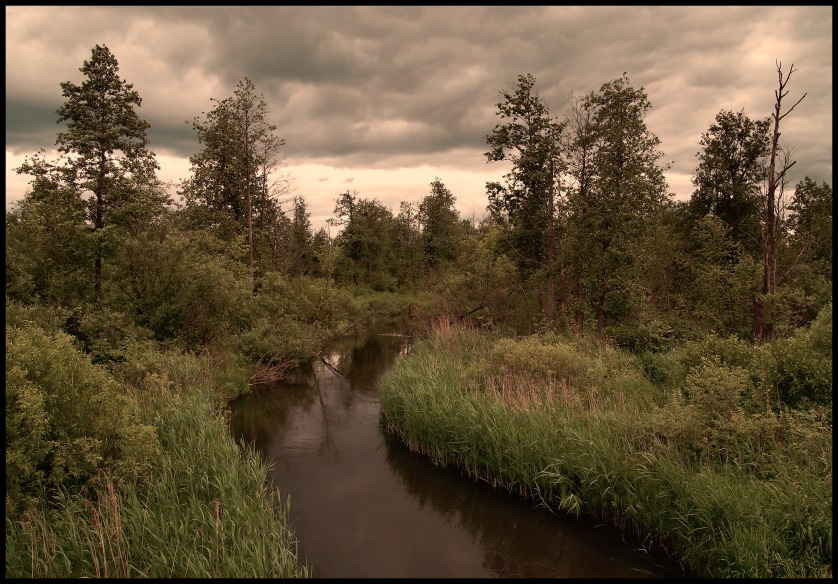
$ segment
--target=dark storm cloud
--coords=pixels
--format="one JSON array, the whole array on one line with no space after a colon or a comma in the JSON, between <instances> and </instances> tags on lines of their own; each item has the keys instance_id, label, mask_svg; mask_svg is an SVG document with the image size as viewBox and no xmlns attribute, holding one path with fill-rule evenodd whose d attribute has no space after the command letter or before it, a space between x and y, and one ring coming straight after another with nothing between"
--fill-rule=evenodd
<instances>
[{"instance_id":1,"label":"dark storm cloud","mask_svg":"<svg viewBox=\"0 0 838 584\"><path fill-rule=\"evenodd\" d=\"M246 75L264 93L279 134L286 139L289 162L390 168L471 157L483 164L486 137L498 120L494 112L499 90L511 87L519 74L533 73L538 91L557 116L564 114L569 93L586 94L627 72L634 86L645 88L653 107L646 124L661 138L665 161L675 160L671 175L689 176L694 172L699 139L721 109L744 110L751 117L770 116L776 84L775 58L798 68L789 86L791 101L808 91L807 99L784 121L783 137L795 146L797 178L809 173L816 180L832 181L832 119L831 7L325 7L153 7L7 8L7 150L25 152L54 143L61 81L80 78L77 70L95 43L107 43L121 64L121 73L145 98L140 113L152 123L152 149L187 158L198 148L192 128L183 122L212 107L210 98L226 98ZM9 68L29 66L26 59L42 60L38 76L8 72ZM60 63L50 63L49 50L58 54Z\"/></svg>"}]
</instances>

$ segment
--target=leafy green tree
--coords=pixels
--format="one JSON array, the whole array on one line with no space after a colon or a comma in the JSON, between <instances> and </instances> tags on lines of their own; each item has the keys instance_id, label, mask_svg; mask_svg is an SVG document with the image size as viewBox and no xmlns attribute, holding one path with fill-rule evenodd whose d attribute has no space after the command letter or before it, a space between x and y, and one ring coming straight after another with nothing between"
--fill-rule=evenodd
<instances>
[{"instance_id":1,"label":"leafy green tree","mask_svg":"<svg viewBox=\"0 0 838 584\"><path fill-rule=\"evenodd\" d=\"M661 207L669 197L662 167L658 162L662 155L658 148L660 141L646 126L644 118L651 105L643 88L634 89L625 73L621 78L603 84L598 93L592 93L585 98L585 106L591 113L589 130L594 141L592 147L587 142L579 146L589 149L590 173L585 176L586 183L584 190L579 185L569 195L568 201L572 233L569 237L570 248L576 251L574 265L580 280L595 304L597 317L597 338L601 341L604 335L606 300L610 295L615 301L627 286L628 270L633 262L632 248L644 230L652 227Z\"/></svg>"},{"instance_id":2,"label":"leafy green tree","mask_svg":"<svg viewBox=\"0 0 838 584\"><path fill-rule=\"evenodd\" d=\"M138 191L149 195L150 201L160 206L164 205L166 197L158 190L144 190L146 185L154 181L158 166L153 152L148 149L148 138L146 134L150 124L138 116L134 108L140 106L141 98L132 86L118 76L118 62L106 46L97 44L92 50L92 56L80 69L87 79L78 85L69 81L61 83L65 103L58 110L59 122L67 122L66 130L58 134L56 144L60 152L67 155L68 172L78 193L93 192L90 212L96 237L94 285L95 304L100 305L102 296L102 261L104 253L104 230L109 219L116 216ZM126 215L136 216L136 212Z\"/></svg>"},{"instance_id":3,"label":"leafy green tree","mask_svg":"<svg viewBox=\"0 0 838 584\"><path fill-rule=\"evenodd\" d=\"M429 284L433 281L432 273L442 262L450 262L456 257L460 236L460 226L459 215L455 207L455 197L438 177L431 184L431 193L422 199L419 205L419 220L422 225L421 239L424 253L424 260L428 270Z\"/></svg>"},{"instance_id":4,"label":"leafy green tree","mask_svg":"<svg viewBox=\"0 0 838 584\"><path fill-rule=\"evenodd\" d=\"M336 244L351 263L352 280L354 284L365 283L378 291L395 287L395 281L392 258L392 235L395 222L391 212L378 201L359 198L357 191L345 191L337 200L334 212L337 218L337 224L341 224L345 227L335 239Z\"/></svg>"},{"instance_id":5,"label":"leafy green tree","mask_svg":"<svg viewBox=\"0 0 838 584\"><path fill-rule=\"evenodd\" d=\"M792 245L799 255L803 256L810 262L817 264L817 269L832 280L832 263L833 199L832 188L825 182L818 184L807 176L796 185L792 202L789 206L790 216L788 226L791 232Z\"/></svg>"},{"instance_id":6,"label":"leafy green tree","mask_svg":"<svg viewBox=\"0 0 838 584\"><path fill-rule=\"evenodd\" d=\"M275 135L276 126L268 123L269 113L264 97L256 94L255 86L247 77L238 83L232 96L221 100L212 99L215 103L213 110L204 114L204 118L196 117L191 123L203 148L190 158L192 177L182 183L182 194L202 225L226 225L226 234L232 234L240 226L246 230L248 242L248 263L252 288L254 273L254 245L253 240L254 206L257 206L257 223L264 226L266 218L276 219L278 214L274 207L278 204L271 194L269 173L276 167L276 158L285 141Z\"/></svg>"},{"instance_id":7,"label":"leafy green tree","mask_svg":"<svg viewBox=\"0 0 838 584\"><path fill-rule=\"evenodd\" d=\"M312 268L311 262L314 256L313 235L311 231L310 214L307 209L307 205L304 197L295 197L293 201L294 209L290 227L290 240L288 244L291 261L290 273L294 275L309 275Z\"/></svg>"},{"instance_id":8,"label":"leafy green tree","mask_svg":"<svg viewBox=\"0 0 838 584\"><path fill-rule=\"evenodd\" d=\"M92 295L92 285L88 266L94 262L92 243L89 233L85 203L72 184L67 181L61 166L46 162L44 151L40 150L34 157L26 159L23 165L17 169L18 173L31 175L30 188L23 199L14 204L6 216L6 290L9 297L28 302L40 300L47 303L68 307L80 304Z\"/></svg>"},{"instance_id":9,"label":"leafy green tree","mask_svg":"<svg viewBox=\"0 0 838 584\"><path fill-rule=\"evenodd\" d=\"M737 112L722 110L716 115L715 122L702 136L699 143L704 149L697 154L699 163L692 181L696 188L690 202L693 216L697 219L709 213L718 216L731 227L731 234L735 241L742 243L747 251L755 256L760 255L762 244L762 198L760 190L766 177L765 157L769 151L769 118L754 120L745 115L743 111Z\"/></svg>"},{"instance_id":10,"label":"leafy green tree","mask_svg":"<svg viewBox=\"0 0 838 584\"><path fill-rule=\"evenodd\" d=\"M135 323L150 330L158 341L177 341L187 348L196 348L219 338L243 325L242 313L248 298L247 270L241 259L246 250L246 243L240 240L239 250L205 230L182 231L172 224L148 231L126 241L115 263L118 278L124 284L115 295L118 306L131 307Z\"/></svg>"},{"instance_id":11,"label":"leafy green tree","mask_svg":"<svg viewBox=\"0 0 838 584\"><path fill-rule=\"evenodd\" d=\"M393 248L395 276L399 287L416 285L422 267L423 257L421 235L421 223L419 203L402 201L400 205L400 209L393 226Z\"/></svg>"},{"instance_id":12,"label":"leafy green tree","mask_svg":"<svg viewBox=\"0 0 838 584\"><path fill-rule=\"evenodd\" d=\"M545 275L546 301L545 313L551 321L553 312L553 271L555 202L555 192L559 174L563 171L559 148L564 124L550 116L549 109L543 99L533 92L535 78L529 74L518 76L518 84L513 91L506 90L499 92L504 101L497 104L497 114L505 123L497 124L486 140L492 150L485 153L488 162L508 161L513 169L505 176L506 184L494 182L487 183L490 213L509 224L505 239L505 247L518 266L524 280L542 271Z\"/></svg>"}]
</instances>

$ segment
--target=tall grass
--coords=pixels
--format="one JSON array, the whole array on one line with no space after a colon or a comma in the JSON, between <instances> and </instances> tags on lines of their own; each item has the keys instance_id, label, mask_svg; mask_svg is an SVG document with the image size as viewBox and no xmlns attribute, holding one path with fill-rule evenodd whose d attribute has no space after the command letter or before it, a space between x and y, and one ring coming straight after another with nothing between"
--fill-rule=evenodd
<instances>
[{"instance_id":1,"label":"tall grass","mask_svg":"<svg viewBox=\"0 0 838 584\"><path fill-rule=\"evenodd\" d=\"M140 344L109 372L87 363L87 367L106 381L119 398L137 403L140 419L154 435L157 455L139 473L122 473L123 480L104 466L82 491L61 484L32 501L21 515L6 512L6 577L306 577L309 571L297 561L296 543L287 519L289 501L281 502L278 493L266 491L267 466L254 450L238 445L228 430L226 400L247 389L247 368L235 355L206 351L198 354L159 350L149 344ZM65 366L56 359L41 365L49 374L30 378L49 400L56 393L53 380L66 378ZM43 343L43 335L32 334L27 337ZM117 451L113 459L121 462L124 457ZM112 419L101 421L104 425L121 422ZM73 352L71 345L62 346L65 352Z\"/></svg>"},{"instance_id":2,"label":"tall grass","mask_svg":"<svg viewBox=\"0 0 838 584\"><path fill-rule=\"evenodd\" d=\"M664 546L692 574L713 577L831 577L832 537L832 424L820 413L789 412L781 417L768 412L746 414L731 400L715 400L700 393L707 378L719 382L722 391L739 392L747 377L708 366L690 378L691 400L682 391L668 390L645 377L635 361L615 350L545 335L516 340L502 339L444 324L414 348L379 385L385 426L415 451L422 452L439 464L453 464L488 483L538 500L552 509L607 519L643 538L648 547Z\"/></svg>"},{"instance_id":3,"label":"tall grass","mask_svg":"<svg viewBox=\"0 0 838 584\"><path fill-rule=\"evenodd\" d=\"M55 510L30 512L19 520L6 519L6 577L307 577L307 569L297 564L295 539L287 521L287 507L279 504L278 494L265 492L266 468L257 453L237 446L222 418L203 394L193 393L172 398L157 415L157 426L163 451L150 480L118 484L105 473L99 478L96 501L61 494Z\"/></svg>"}]
</instances>

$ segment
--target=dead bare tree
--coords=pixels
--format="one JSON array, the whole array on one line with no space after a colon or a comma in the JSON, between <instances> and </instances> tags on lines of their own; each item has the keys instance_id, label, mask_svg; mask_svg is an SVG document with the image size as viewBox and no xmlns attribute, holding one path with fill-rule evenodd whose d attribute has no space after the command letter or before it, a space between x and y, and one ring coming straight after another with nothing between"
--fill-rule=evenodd
<instances>
[{"instance_id":1,"label":"dead bare tree","mask_svg":"<svg viewBox=\"0 0 838 584\"><path fill-rule=\"evenodd\" d=\"M788 171L796 162L786 157L782 160L781 168L777 170L777 155L779 151L779 138L781 134L779 130L780 121L793 111L796 106L806 97L806 93L787 111L781 115L781 101L788 93L786 87L792 74L795 70L792 64L784 78L781 62L776 61L779 83L779 88L775 92L775 110L772 116L774 120L767 181L768 179L763 230L764 240L763 284L762 293L763 298L755 297L754 302L754 335L757 342L762 342L764 335L763 297L776 293L776 208L775 197L779 186L785 184L785 176Z\"/></svg>"}]
</instances>

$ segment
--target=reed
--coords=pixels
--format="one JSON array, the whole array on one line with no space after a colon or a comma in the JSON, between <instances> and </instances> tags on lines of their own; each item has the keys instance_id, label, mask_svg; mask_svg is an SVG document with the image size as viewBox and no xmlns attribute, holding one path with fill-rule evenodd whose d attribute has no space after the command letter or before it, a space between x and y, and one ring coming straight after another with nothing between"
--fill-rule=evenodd
<instances>
[{"instance_id":1,"label":"reed","mask_svg":"<svg viewBox=\"0 0 838 584\"><path fill-rule=\"evenodd\" d=\"M19 518L6 518L6 577L308 577L308 569L297 561L295 537L287 519L290 501L266 490L267 467L255 451L237 444L230 434L219 401L224 389L217 386L217 376L208 370L213 362L199 357L156 357L159 368L142 377L132 391L139 394L157 392L153 399L147 400L144 416L154 423L162 451L150 474L131 481L118 482L105 471L93 484L94 499L70 496L67 491L58 491L54 505L31 510Z\"/></svg>"},{"instance_id":2,"label":"reed","mask_svg":"<svg viewBox=\"0 0 838 584\"><path fill-rule=\"evenodd\" d=\"M832 537L831 478L832 435L831 418L816 411L748 414L734 407L708 415L711 400L684 401L683 394L647 380L635 360L617 351L553 336L535 336L524 339L501 339L444 323L412 350L379 385L384 426L414 450L425 454L438 464L451 464L493 485L538 500L548 508L605 519L640 537L648 548L663 547L681 562L688 574L713 577L831 577ZM741 379L735 374L708 368L704 373L737 389ZM702 379L695 377L690 382L695 393Z\"/></svg>"}]
</instances>

